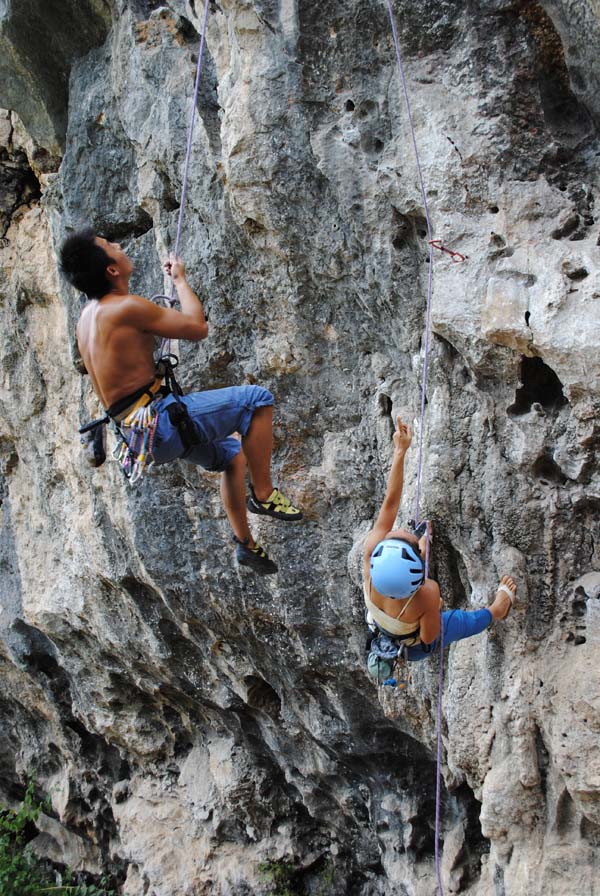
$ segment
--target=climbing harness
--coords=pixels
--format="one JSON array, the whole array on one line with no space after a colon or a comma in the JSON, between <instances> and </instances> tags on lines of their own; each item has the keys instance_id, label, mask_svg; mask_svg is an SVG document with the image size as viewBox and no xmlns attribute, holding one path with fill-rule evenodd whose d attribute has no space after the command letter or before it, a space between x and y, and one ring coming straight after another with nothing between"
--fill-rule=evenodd
<instances>
[{"instance_id":1,"label":"climbing harness","mask_svg":"<svg viewBox=\"0 0 600 896\"><path fill-rule=\"evenodd\" d=\"M154 379L150 383L128 396L123 397L106 410L106 415L82 426L79 431L85 439L110 425L117 440L112 456L116 459L130 484L137 482L154 463L153 449L158 419L154 402L170 395L176 400L165 409L171 423L177 430L186 451L203 441L182 399L183 392L173 372L179 360L174 355L165 355L158 362Z\"/></svg>"},{"instance_id":2,"label":"climbing harness","mask_svg":"<svg viewBox=\"0 0 600 896\"><path fill-rule=\"evenodd\" d=\"M423 462L423 432L425 413L430 341L430 324L433 278L433 252L434 248L449 252L439 240L435 241L427 200L407 85L391 0L387 0L388 9L397 62L412 140L428 234L429 255L424 356L423 362L417 476L415 502L415 525L420 525L419 515L421 482ZM437 712L436 721L436 797L435 820L435 864L439 896L443 896L439 845L440 835L442 741L441 736L444 659L444 642L443 619L440 612L439 667ZM430 527L426 521L426 540L425 577L428 577L430 546ZM453 256L453 260L465 260L463 255L460 259Z\"/></svg>"},{"instance_id":3,"label":"climbing harness","mask_svg":"<svg viewBox=\"0 0 600 896\"><path fill-rule=\"evenodd\" d=\"M139 404L122 422L122 426L129 431L129 436L126 438L120 425L116 424L119 434L123 437L118 440L112 455L120 465L131 485L139 480L147 469L150 469L154 461L153 454L154 441L158 420L158 416L152 405Z\"/></svg>"}]
</instances>

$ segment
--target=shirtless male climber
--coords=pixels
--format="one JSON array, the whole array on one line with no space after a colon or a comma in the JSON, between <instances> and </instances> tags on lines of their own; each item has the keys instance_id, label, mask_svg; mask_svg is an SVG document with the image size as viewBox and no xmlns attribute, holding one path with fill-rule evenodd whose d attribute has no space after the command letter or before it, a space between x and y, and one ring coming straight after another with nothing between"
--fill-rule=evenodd
<instances>
[{"instance_id":1,"label":"shirtless male climber","mask_svg":"<svg viewBox=\"0 0 600 896\"><path fill-rule=\"evenodd\" d=\"M394 454L383 503L375 524L366 540L363 564L364 596L370 628L378 634L369 643L368 670L379 681L389 678L396 657L401 649L408 661L420 660L432 653L438 643L440 632L440 612L442 605L438 583L425 577L426 534L420 538L406 529L394 529L402 493L405 455L412 441L412 429L398 418L393 438ZM505 575L501 579L495 599L489 607L471 611L458 609L442 612L445 645L480 633L495 620L504 620L511 609L517 588L513 578Z\"/></svg>"},{"instance_id":2,"label":"shirtless male climber","mask_svg":"<svg viewBox=\"0 0 600 896\"><path fill-rule=\"evenodd\" d=\"M126 421L134 408L148 406L155 415L152 455L156 465L182 458L207 470L222 472L220 495L234 535L238 562L261 574L274 574L278 568L252 536L248 523L247 511L285 521L301 520L303 514L272 484L271 473L273 395L262 386L248 385L191 393L178 398L168 390L157 375L154 357L155 337L199 341L207 337L208 327L202 303L187 283L183 262L172 254L163 266L167 275L172 278L182 310L161 307L128 291L133 264L118 242L110 242L88 229L77 232L66 239L60 251L60 268L72 285L89 298L81 313L76 332L79 350L95 391L110 418L118 423L128 439ZM250 495L246 501L245 479L247 465L251 476ZM181 413L194 439L186 441ZM175 403L179 417L168 409ZM231 434L241 433L241 442Z\"/></svg>"}]
</instances>

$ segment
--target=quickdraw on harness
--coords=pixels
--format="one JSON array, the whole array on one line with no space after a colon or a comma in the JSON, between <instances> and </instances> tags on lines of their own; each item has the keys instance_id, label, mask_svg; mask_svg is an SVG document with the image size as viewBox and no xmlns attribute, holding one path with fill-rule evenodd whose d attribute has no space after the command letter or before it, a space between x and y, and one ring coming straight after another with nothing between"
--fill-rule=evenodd
<instances>
[{"instance_id":1,"label":"quickdraw on harness","mask_svg":"<svg viewBox=\"0 0 600 896\"><path fill-rule=\"evenodd\" d=\"M121 437L118 441L113 452L113 456L121 466L124 474L131 484L137 482L147 470L151 468L154 462L153 453L154 438L158 421L158 416L152 404L147 405L138 403L122 422L122 426L130 431L127 439L118 423L115 427Z\"/></svg>"}]
</instances>

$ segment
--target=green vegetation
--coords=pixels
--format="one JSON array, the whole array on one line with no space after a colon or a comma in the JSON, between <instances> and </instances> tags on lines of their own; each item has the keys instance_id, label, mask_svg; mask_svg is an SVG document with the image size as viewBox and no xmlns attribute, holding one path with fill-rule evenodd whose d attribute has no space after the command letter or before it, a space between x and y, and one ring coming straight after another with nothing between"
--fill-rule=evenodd
<instances>
[{"instance_id":1,"label":"green vegetation","mask_svg":"<svg viewBox=\"0 0 600 896\"><path fill-rule=\"evenodd\" d=\"M270 896L298 896L299 892L294 883L294 879L296 870L292 864L281 861L276 862L270 862L259 865L259 872L263 880L267 883L271 885Z\"/></svg>"},{"instance_id":2,"label":"green vegetation","mask_svg":"<svg viewBox=\"0 0 600 896\"><path fill-rule=\"evenodd\" d=\"M335 870L333 862L328 862L321 873L321 884L318 891L318 896L331 896L334 890L335 874Z\"/></svg>"},{"instance_id":3,"label":"green vegetation","mask_svg":"<svg viewBox=\"0 0 600 896\"><path fill-rule=\"evenodd\" d=\"M46 893L52 896L115 896L114 891L106 889L106 881L101 881L100 886L75 883L71 872L62 875L64 881L56 885L54 873L26 848L28 841L34 832L34 826L45 805L36 802L34 794L34 782L31 778L28 783L23 801L17 811L0 807L0 896L41 896Z\"/></svg>"},{"instance_id":4,"label":"green vegetation","mask_svg":"<svg viewBox=\"0 0 600 896\"><path fill-rule=\"evenodd\" d=\"M300 880L301 871L295 865L281 861L260 864L258 870L264 882L270 885L269 896L304 896L306 891ZM327 862L319 876L320 884L315 896L330 896L334 891L334 884L335 870L332 862Z\"/></svg>"}]
</instances>

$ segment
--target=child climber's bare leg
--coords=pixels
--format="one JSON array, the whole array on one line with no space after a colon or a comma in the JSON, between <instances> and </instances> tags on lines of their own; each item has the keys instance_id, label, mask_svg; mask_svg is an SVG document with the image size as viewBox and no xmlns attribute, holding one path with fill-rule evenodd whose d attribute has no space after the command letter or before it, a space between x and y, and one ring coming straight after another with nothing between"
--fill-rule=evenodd
<instances>
[{"instance_id":1,"label":"child climber's bare leg","mask_svg":"<svg viewBox=\"0 0 600 896\"><path fill-rule=\"evenodd\" d=\"M488 608L494 620L499 621L505 619L512 608L517 589L517 585L513 578L506 575L501 578L500 586L504 586L499 589L492 604ZM512 597L509 597L504 588L511 592Z\"/></svg>"},{"instance_id":2,"label":"child climber's bare leg","mask_svg":"<svg viewBox=\"0 0 600 896\"><path fill-rule=\"evenodd\" d=\"M248 432L242 441L250 472L251 482L251 496L247 502L248 509L253 513L287 521L302 520L303 513L291 504L290 500L278 489L274 487L271 476L272 436L272 425L273 411L272 406L264 406L255 410Z\"/></svg>"}]
</instances>

